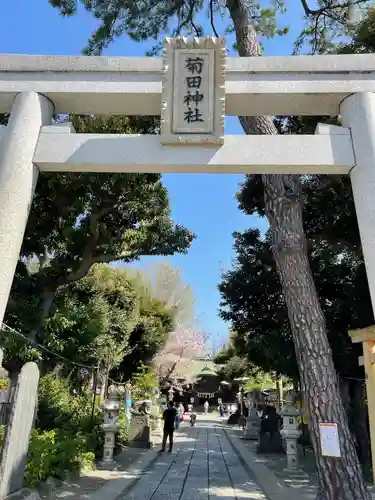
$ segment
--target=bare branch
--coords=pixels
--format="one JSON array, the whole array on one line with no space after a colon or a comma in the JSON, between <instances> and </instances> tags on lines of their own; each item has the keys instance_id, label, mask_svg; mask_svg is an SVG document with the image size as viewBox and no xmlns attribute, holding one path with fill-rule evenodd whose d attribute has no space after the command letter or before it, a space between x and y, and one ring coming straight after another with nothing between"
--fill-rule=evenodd
<instances>
[{"instance_id":1,"label":"bare branch","mask_svg":"<svg viewBox=\"0 0 375 500\"><path fill-rule=\"evenodd\" d=\"M188 12L186 18L179 25L177 29L177 34L181 34L180 33L182 29L183 28L189 24L191 25L194 30L197 37L201 36L200 30L198 28L194 22L194 9L196 4L196 0L190 0L190 4Z\"/></svg>"},{"instance_id":2,"label":"bare branch","mask_svg":"<svg viewBox=\"0 0 375 500\"><path fill-rule=\"evenodd\" d=\"M323 15L335 20L340 20L334 13L335 10L348 9L348 11L356 5L361 5L359 4L365 3L366 0L349 0L344 4L329 2L325 6L318 9L311 9L308 4L308 0L300 0L303 8L306 15L312 17L319 16Z\"/></svg>"},{"instance_id":3,"label":"bare branch","mask_svg":"<svg viewBox=\"0 0 375 500\"><path fill-rule=\"evenodd\" d=\"M214 13L213 4L213 0L210 0L210 20L211 26L213 30L215 37L217 37L218 39L219 36L216 29L214 21Z\"/></svg>"}]
</instances>

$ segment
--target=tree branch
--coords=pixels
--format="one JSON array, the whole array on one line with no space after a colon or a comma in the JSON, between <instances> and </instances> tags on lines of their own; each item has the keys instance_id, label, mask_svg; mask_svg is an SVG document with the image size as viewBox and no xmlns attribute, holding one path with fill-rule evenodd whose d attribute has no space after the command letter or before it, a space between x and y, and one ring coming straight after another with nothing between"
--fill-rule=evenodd
<instances>
[{"instance_id":1,"label":"tree branch","mask_svg":"<svg viewBox=\"0 0 375 500\"><path fill-rule=\"evenodd\" d=\"M219 36L216 29L214 21L214 15L213 4L213 0L210 0L210 20L211 26L213 30L215 37L217 37L218 39Z\"/></svg>"},{"instance_id":2,"label":"tree branch","mask_svg":"<svg viewBox=\"0 0 375 500\"><path fill-rule=\"evenodd\" d=\"M186 25L190 23L194 30L197 37L199 37L201 34L198 28L194 22L194 9L196 2L195 0L190 0L190 3L189 10L186 17L177 28L177 34L179 35L181 31Z\"/></svg>"},{"instance_id":3,"label":"tree branch","mask_svg":"<svg viewBox=\"0 0 375 500\"><path fill-rule=\"evenodd\" d=\"M84 277L89 271L92 265L97 262L109 262L116 259L116 255L114 259L108 260L108 255L106 260L99 260L99 257L94 258L94 254L100 234L99 233L99 227L100 219L111 212L115 209L115 205L103 206L99 211L90 216L88 225L90 231L90 235L82 254L82 262L77 270L71 272L65 276L60 277L56 282L56 289L61 286L74 282Z\"/></svg>"},{"instance_id":4,"label":"tree branch","mask_svg":"<svg viewBox=\"0 0 375 500\"><path fill-rule=\"evenodd\" d=\"M327 5L318 9L311 9L308 4L308 0L300 0L305 13L308 16L314 16L312 17L323 15L330 17L333 17L333 15L328 13L329 11L339 9L345 9L345 8L349 9L355 5L358 5L365 2L367 0L349 0L343 4L333 4Z\"/></svg>"}]
</instances>

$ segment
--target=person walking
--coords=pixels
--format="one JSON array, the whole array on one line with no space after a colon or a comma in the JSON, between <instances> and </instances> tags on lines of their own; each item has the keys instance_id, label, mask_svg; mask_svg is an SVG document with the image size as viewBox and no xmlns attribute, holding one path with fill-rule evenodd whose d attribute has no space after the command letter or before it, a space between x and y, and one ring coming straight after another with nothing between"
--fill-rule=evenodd
<instances>
[{"instance_id":1,"label":"person walking","mask_svg":"<svg viewBox=\"0 0 375 500\"><path fill-rule=\"evenodd\" d=\"M176 412L175 423L175 430L177 430L179 428L180 424L180 407L179 403L176 402L175 407Z\"/></svg>"},{"instance_id":2,"label":"person walking","mask_svg":"<svg viewBox=\"0 0 375 500\"><path fill-rule=\"evenodd\" d=\"M168 401L168 406L166 410L164 410L163 417L164 423L163 436L161 452L164 452L165 450L167 439L169 440L169 447L168 452L171 453L173 449L173 438L175 427L177 412L176 408L174 406L172 401Z\"/></svg>"},{"instance_id":3,"label":"person walking","mask_svg":"<svg viewBox=\"0 0 375 500\"><path fill-rule=\"evenodd\" d=\"M223 403L220 403L219 407L220 417L224 417L224 407Z\"/></svg>"},{"instance_id":4,"label":"person walking","mask_svg":"<svg viewBox=\"0 0 375 500\"><path fill-rule=\"evenodd\" d=\"M209 406L209 402L206 400L204 404L204 413L207 414L208 414Z\"/></svg>"}]
</instances>

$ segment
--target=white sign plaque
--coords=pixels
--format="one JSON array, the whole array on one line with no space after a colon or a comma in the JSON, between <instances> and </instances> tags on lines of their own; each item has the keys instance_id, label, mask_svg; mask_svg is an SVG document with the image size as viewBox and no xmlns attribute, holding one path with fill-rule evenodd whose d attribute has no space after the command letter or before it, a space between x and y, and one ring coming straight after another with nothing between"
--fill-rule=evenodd
<instances>
[{"instance_id":1,"label":"white sign plaque","mask_svg":"<svg viewBox=\"0 0 375 500\"><path fill-rule=\"evenodd\" d=\"M321 446L321 451L323 456L338 458L342 457L341 456L340 445L339 441L338 428L336 423L319 423L319 430Z\"/></svg>"},{"instance_id":2,"label":"white sign plaque","mask_svg":"<svg viewBox=\"0 0 375 500\"><path fill-rule=\"evenodd\" d=\"M225 94L225 58L226 54L225 39L207 37L190 39L178 38L166 40L164 51L164 73L161 118L161 144L186 144L214 145L223 144L224 136Z\"/></svg>"}]
</instances>

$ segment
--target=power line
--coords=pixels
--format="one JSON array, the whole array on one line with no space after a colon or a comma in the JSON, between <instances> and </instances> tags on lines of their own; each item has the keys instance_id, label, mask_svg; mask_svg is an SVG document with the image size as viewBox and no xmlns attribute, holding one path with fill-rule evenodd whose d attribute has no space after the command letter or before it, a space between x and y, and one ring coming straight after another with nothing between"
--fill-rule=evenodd
<instances>
[{"instance_id":1,"label":"power line","mask_svg":"<svg viewBox=\"0 0 375 500\"><path fill-rule=\"evenodd\" d=\"M36 347L66 362L67 363L71 364L80 368L84 368L90 370L97 370L100 366L83 365L85 364L78 363L67 358L51 350L40 344L34 340L30 339L20 332L10 327L3 322L1 329L18 336L22 338L32 347Z\"/></svg>"}]
</instances>

